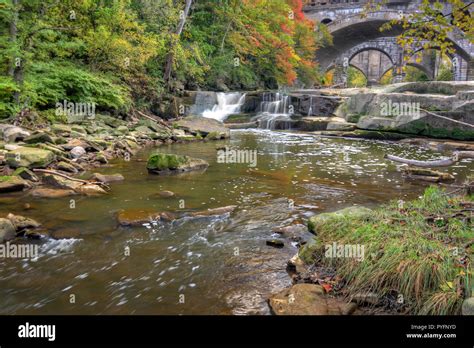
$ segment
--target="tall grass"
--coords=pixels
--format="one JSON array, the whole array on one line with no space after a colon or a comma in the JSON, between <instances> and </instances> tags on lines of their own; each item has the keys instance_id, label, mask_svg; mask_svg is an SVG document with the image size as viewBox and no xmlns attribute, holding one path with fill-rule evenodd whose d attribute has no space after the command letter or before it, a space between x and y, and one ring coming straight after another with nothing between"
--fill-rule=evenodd
<instances>
[{"instance_id":1,"label":"tall grass","mask_svg":"<svg viewBox=\"0 0 474 348\"><path fill-rule=\"evenodd\" d=\"M473 273L471 264L474 252L474 246L466 247L467 243L474 239L471 211L461 202L473 202L473 197L464 197L450 198L439 188L429 187L421 198L404 204L402 208L395 202L361 216L335 216L326 220L316 231L316 243L311 243L301 252L307 255L309 250L313 261L317 260L323 265L334 267L347 283L345 290L351 295L360 292L374 292L382 296L396 293L404 298L401 308L404 312L416 314L458 314L464 297L470 293L470 279ZM365 256L362 261L352 258L332 258L324 257L324 245L334 243L343 244L362 244L365 249Z\"/></svg>"}]
</instances>

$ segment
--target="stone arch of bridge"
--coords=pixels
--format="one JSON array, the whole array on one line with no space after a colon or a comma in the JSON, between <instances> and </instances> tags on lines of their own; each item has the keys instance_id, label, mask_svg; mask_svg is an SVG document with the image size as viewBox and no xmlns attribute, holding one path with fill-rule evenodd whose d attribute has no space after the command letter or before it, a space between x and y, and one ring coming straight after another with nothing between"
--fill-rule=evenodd
<instances>
[{"instance_id":1,"label":"stone arch of bridge","mask_svg":"<svg viewBox=\"0 0 474 348\"><path fill-rule=\"evenodd\" d=\"M400 18L399 12L394 10L381 10L376 12L368 13L365 17L361 17L360 13L345 16L344 18L337 19L326 25L333 37L333 45L321 48L316 53L316 58L323 69L330 65L341 53L350 50L352 47L360 45L365 42L385 37L392 37L394 38L402 33L403 29L400 25L393 25L391 29L381 32L380 29L382 25L394 19ZM460 32L453 32L447 37L452 43L457 55L468 61L474 60L474 45L470 44L468 40L460 36Z\"/></svg>"}]
</instances>

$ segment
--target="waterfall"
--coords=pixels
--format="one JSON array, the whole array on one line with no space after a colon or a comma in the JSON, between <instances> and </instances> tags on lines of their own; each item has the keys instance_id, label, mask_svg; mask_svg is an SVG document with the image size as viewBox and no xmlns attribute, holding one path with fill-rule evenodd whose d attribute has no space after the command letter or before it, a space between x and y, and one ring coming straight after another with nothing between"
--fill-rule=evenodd
<instances>
[{"instance_id":1,"label":"waterfall","mask_svg":"<svg viewBox=\"0 0 474 348\"><path fill-rule=\"evenodd\" d=\"M229 115L239 113L241 107L245 101L245 94L240 93L236 92L232 93L226 93L218 92L217 95L217 103L213 107L202 112L203 117L215 119L220 121L224 121Z\"/></svg>"},{"instance_id":2,"label":"waterfall","mask_svg":"<svg viewBox=\"0 0 474 348\"><path fill-rule=\"evenodd\" d=\"M289 96L282 93L263 93L262 97L262 101L260 104L260 113L253 119L259 121L259 127L266 129L291 129L290 106L289 102L290 100Z\"/></svg>"},{"instance_id":3,"label":"waterfall","mask_svg":"<svg viewBox=\"0 0 474 348\"><path fill-rule=\"evenodd\" d=\"M311 94L310 99L310 104L308 112L308 115L306 116L312 116L313 112L313 107L312 109L313 101L313 97Z\"/></svg>"}]
</instances>

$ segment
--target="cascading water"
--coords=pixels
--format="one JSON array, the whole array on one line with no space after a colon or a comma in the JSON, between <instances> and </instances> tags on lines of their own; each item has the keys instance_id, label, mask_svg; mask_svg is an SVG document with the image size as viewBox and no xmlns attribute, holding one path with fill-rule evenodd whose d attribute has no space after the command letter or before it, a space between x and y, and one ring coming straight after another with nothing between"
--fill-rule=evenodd
<instances>
[{"instance_id":1,"label":"cascading water","mask_svg":"<svg viewBox=\"0 0 474 348\"><path fill-rule=\"evenodd\" d=\"M290 100L289 96L282 93L264 93L262 97L262 101L260 105L260 113L253 119L259 121L259 127L265 129L291 129L291 120L290 116L291 114L290 110L291 106L289 102Z\"/></svg>"},{"instance_id":2,"label":"cascading water","mask_svg":"<svg viewBox=\"0 0 474 348\"><path fill-rule=\"evenodd\" d=\"M217 104L214 105L212 109L205 110L202 114L203 117L215 119L220 121L224 121L229 115L239 113L241 107L245 101L245 94L239 93L238 92L232 93L223 93L219 92L217 95Z\"/></svg>"}]
</instances>

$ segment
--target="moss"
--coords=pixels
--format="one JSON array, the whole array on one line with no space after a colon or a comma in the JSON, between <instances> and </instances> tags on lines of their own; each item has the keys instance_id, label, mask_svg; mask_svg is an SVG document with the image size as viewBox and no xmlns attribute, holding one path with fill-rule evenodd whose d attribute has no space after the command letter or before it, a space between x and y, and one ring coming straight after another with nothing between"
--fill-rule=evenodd
<instances>
[{"instance_id":1,"label":"moss","mask_svg":"<svg viewBox=\"0 0 474 348\"><path fill-rule=\"evenodd\" d=\"M362 114L351 114L349 115L348 115L346 120L348 121L346 122L353 123L357 123L362 116L365 116Z\"/></svg>"},{"instance_id":2,"label":"moss","mask_svg":"<svg viewBox=\"0 0 474 348\"><path fill-rule=\"evenodd\" d=\"M178 169L182 165L188 163L188 158L185 156L176 155L172 154L167 154L157 153L150 156L147 163L147 169L152 170L160 170L158 171L167 170L171 170Z\"/></svg>"},{"instance_id":3,"label":"moss","mask_svg":"<svg viewBox=\"0 0 474 348\"><path fill-rule=\"evenodd\" d=\"M0 176L0 182L4 182L9 181L15 178L12 176Z\"/></svg>"},{"instance_id":4,"label":"moss","mask_svg":"<svg viewBox=\"0 0 474 348\"><path fill-rule=\"evenodd\" d=\"M474 140L474 131L470 130L465 130L457 128L450 129L442 128L435 128L426 123L422 121L414 121L407 125L406 124L401 130L406 133L426 136L428 137L449 139L466 140Z\"/></svg>"},{"instance_id":5,"label":"moss","mask_svg":"<svg viewBox=\"0 0 474 348\"><path fill-rule=\"evenodd\" d=\"M402 295L404 300L399 309L404 312L415 314L459 314L463 298L469 294L469 286L473 272L469 265L462 262L463 257L474 254L474 246L467 246L472 238L472 220L464 207L466 201L474 201L474 196L450 197L436 187L429 187L420 199L405 203L400 207L396 201L383 206L367 214L356 216L347 216L347 214L334 214L317 227L316 242L308 243L300 252L300 257L311 262L318 261L318 265L335 269L338 276L342 277L347 286L344 288L351 294L369 291L385 296ZM339 245L355 245L364 246L364 256L361 261L348 257L325 257L325 246L335 243ZM312 221L313 230L316 224Z\"/></svg>"},{"instance_id":6,"label":"moss","mask_svg":"<svg viewBox=\"0 0 474 348\"><path fill-rule=\"evenodd\" d=\"M215 131L208 133L206 137L207 140L220 140L222 137L220 133L216 131Z\"/></svg>"}]
</instances>

